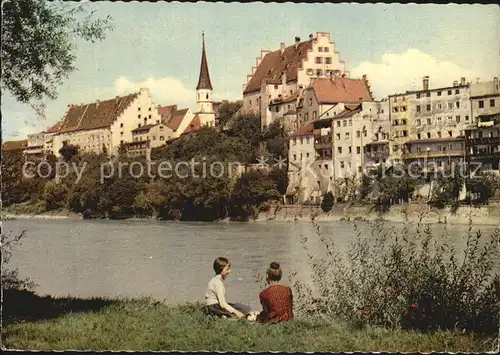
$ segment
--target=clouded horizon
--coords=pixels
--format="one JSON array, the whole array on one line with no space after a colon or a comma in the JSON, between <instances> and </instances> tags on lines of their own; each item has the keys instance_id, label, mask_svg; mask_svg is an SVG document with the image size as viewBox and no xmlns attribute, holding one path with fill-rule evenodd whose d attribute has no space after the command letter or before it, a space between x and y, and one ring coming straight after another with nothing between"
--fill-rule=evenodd
<instances>
[{"instance_id":1,"label":"clouded horizon","mask_svg":"<svg viewBox=\"0 0 500 355\"><path fill-rule=\"evenodd\" d=\"M24 139L27 134L42 131L62 118L68 105L93 102L136 91L141 87L148 87L156 104L195 108L195 89L198 79L201 55L201 32L204 30L208 62L215 100L227 99L232 100L241 99L243 85L262 49L278 50L281 42L291 45L297 35L306 41L309 34L321 31L329 32L336 48L352 77L367 76L377 100L390 94L420 88L422 76L430 75L430 88L448 85L465 76L467 81L490 80L500 72L500 13L497 5L461 5L337 4L185 3L96 2L87 4L99 17L112 16L114 27L104 41L92 44L77 40L76 69L58 90L58 99L46 101L47 120L40 120L29 106L17 103L7 92L2 92L2 131L4 140Z\"/></svg>"}]
</instances>

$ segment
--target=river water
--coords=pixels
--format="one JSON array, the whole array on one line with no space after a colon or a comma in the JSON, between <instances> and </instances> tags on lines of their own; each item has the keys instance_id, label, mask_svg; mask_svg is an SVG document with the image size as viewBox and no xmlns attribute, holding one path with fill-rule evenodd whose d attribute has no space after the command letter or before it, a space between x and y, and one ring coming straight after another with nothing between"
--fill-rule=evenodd
<instances>
[{"instance_id":1,"label":"river water","mask_svg":"<svg viewBox=\"0 0 500 355\"><path fill-rule=\"evenodd\" d=\"M216 256L227 256L232 264L232 273L226 282L226 297L231 302L243 302L255 309L259 308L258 296L261 285L254 280L258 272L264 273L270 262L279 261L286 275L295 269L305 281L308 271L307 254L301 243L301 237L307 237L309 252L319 256L324 250L317 238L315 226L308 222L280 222L274 221L243 223L205 223L137 221L83 220L40 220L28 219L3 222L3 232L18 233L25 229L27 237L14 248L10 266L19 268L20 277L29 277L38 285L36 290L40 295L92 297L127 297L150 296L170 303L203 300L207 282L213 275L212 264ZM356 233L350 221L318 222L321 234L332 237L341 252L345 252ZM448 226L442 241L450 241L459 248L465 244L462 238L469 227L465 225ZM485 234L493 231L494 226L474 226ZM369 226L366 222L359 222L360 231L368 232ZM434 231L443 232L443 225L432 225ZM402 228L401 224L387 224L391 228Z\"/></svg>"}]
</instances>

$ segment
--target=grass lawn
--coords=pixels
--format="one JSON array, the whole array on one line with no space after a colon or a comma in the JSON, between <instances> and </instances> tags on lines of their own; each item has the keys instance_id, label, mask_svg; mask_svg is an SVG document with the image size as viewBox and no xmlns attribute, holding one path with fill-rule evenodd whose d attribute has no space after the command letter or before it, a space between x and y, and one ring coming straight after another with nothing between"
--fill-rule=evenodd
<instances>
[{"instance_id":1,"label":"grass lawn","mask_svg":"<svg viewBox=\"0 0 500 355\"><path fill-rule=\"evenodd\" d=\"M448 332L429 334L404 331L393 331L380 328L355 329L345 324L318 318L297 319L291 322L275 325L261 325L244 320L224 320L207 317L200 312L201 304L186 304L172 307L150 299L125 300L86 299L40 297L30 293L15 295L4 295L4 318L3 341L5 347L13 349L63 350L67 349L86 350L187 351L191 350L224 351L282 351L286 352L369 351L411 352L416 351L475 352L492 350L492 341L472 335Z\"/></svg>"}]
</instances>

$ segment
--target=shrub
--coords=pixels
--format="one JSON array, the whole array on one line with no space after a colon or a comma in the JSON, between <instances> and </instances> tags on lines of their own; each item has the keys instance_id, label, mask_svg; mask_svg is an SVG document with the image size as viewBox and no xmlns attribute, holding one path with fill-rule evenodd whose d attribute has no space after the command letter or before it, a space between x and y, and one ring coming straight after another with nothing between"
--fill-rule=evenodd
<instances>
[{"instance_id":1,"label":"shrub","mask_svg":"<svg viewBox=\"0 0 500 355\"><path fill-rule=\"evenodd\" d=\"M321 203L321 207L324 212L328 212L332 209L334 201L334 197L332 193L333 192L327 192L324 196Z\"/></svg>"},{"instance_id":2,"label":"shrub","mask_svg":"<svg viewBox=\"0 0 500 355\"><path fill-rule=\"evenodd\" d=\"M341 254L335 247L334 243L322 234L315 223L319 238L325 248L326 257L318 258L308 255L312 268L312 287L293 278L296 297L296 311L302 314L319 314L344 320L359 325L378 325L390 328L399 328L429 331L438 330L457 330L492 335L498 331L500 304L495 293L498 278L495 274L499 254L500 228L486 239L480 232L472 233L471 225L465 237L466 245L463 251L463 260L459 260L459 255L453 247L443 242L443 236L431 233L429 225L425 227L418 223L413 231L407 221L402 231L386 226L380 219L371 223L371 235L363 236L354 223L358 235L352 242L346 254ZM307 251L307 239L302 238L303 246Z\"/></svg>"},{"instance_id":3,"label":"shrub","mask_svg":"<svg viewBox=\"0 0 500 355\"><path fill-rule=\"evenodd\" d=\"M0 248L2 261L1 270L1 286L2 290L29 290L33 289L36 285L29 279L24 279L20 278L17 269L9 269L8 266L12 253L12 246L20 243L22 238L26 236L24 231L19 234L14 236L3 233L1 235L1 244Z\"/></svg>"}]
</instances>

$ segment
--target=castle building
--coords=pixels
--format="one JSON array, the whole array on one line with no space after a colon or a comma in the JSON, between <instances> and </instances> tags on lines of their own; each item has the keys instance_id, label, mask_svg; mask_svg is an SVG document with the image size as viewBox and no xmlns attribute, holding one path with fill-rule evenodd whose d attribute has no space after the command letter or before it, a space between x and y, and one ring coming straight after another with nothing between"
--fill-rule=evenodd
<instances>
[{"instance_id":1,"label":"castle building","mask_svg":"<svg viewBox=\"0 0 500 355\"><path fill-rule=\"evenodd\" d=\"M296 37L293 45L286 47L284 43L281 43L280 49L274 51L262 50L260 57L256 58L256 66L252 67L252 72L247 77L247 81L243 88L243 105L240 113L260 116L262 129L266 127L277 120L285 116L293 116L302 90L310 85L312 78L328 78L332 73L338 76L348 77L350 73L345 70L345 64L340 58L340 54L336 51L335 44L331 41L329 32L317 32L315 37L311 34L307 41L301 41L300 37Z\"/></svg>"}]
</instances>

